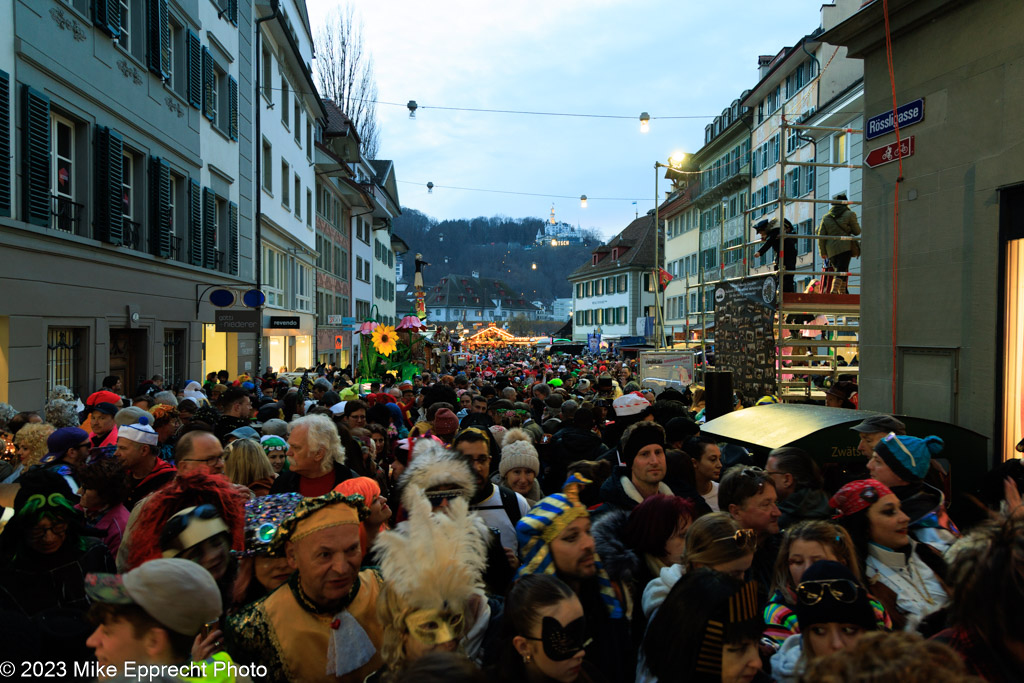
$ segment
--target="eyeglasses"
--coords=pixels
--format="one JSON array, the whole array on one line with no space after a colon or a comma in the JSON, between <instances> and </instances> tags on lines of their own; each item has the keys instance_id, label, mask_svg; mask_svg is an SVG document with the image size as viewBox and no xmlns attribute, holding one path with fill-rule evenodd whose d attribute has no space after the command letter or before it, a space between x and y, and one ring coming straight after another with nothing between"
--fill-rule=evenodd
<instances>
[{"instance_id":1,"label":"eyeglasses","mask_svg":"<svg viewBox=\"0 0 1024 683\"><path fill-rule=\"evenodd\" d=\"M193 462L202 463L208 466L211 466L224 460L224 453L218 455L209 457L204 459L197 459L191 458L182 460L181 462Z\"/></svg>"},{"instance_id":2,"label":"eyeglasses","mask_svg":"<svg viewBox=\"0 0 1024 683\"><path fill-rule=\"evenodd\" d=\"M801 604L811 606L819 603L827 592L837 601L849 604L855 602L858 596L859 588L856 583L848 579L825 579L821 580L813 580L801 582L796 588L796 595Z\"/></svg>"},{"instance_id":3,"label":"eyeglasses","mask_svg":"<svg viewBox=\"0 0 1024 683\"><path fill-rule=\"evenodd\" d=\"M491 456L487 455L472 457L466 456L465 459L470 463L474 465L485 465L489 463Z\"/></svg>"},{"instance_id":4,"label":"eyeglasses","mask_svg":"<svg viewBox=\"0 0 1024 683\"><path fill-rule=\"evenodd\" d=\"M63 537L67 533L68 523L63 522L53 523L48 527L34 527L28 531L28 537L34 541L39 541L44 539L48 533L52 533L57 538Z\"/></svg>"},{"instance_id":5,"label":"eyeglasses","mask_svg":"<svg viewBox=\"0 0 1024 683\"><path fill-rule=\"evenodd\" d=\"M757 532L752 529L738 529L733 535L719 538L713 542L719 542L732 541L739 548L748 548L752 549L756 547L757 537Z\"/></svg>"},{"instance_id":6,"label":"eyeglasses","mask_svg":"<svg viewBox=\"0 0 1024 683\"><path fill-rule=\"evenodd\" d=\"M460 488L455 489L440 490L430 491L426 491L424 495L431 503L435 507L446 501L450 501L462 497L469 498L469 493L466 489Z\"/></svg>"}]
</instances>

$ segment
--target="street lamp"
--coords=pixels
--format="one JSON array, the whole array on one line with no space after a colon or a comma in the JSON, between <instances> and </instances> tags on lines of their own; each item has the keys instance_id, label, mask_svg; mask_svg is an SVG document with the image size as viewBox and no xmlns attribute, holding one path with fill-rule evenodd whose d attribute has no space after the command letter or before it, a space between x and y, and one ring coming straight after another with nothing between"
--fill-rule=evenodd
<instances>
[{"instance_id":1,"label":"street lamp","mask_svg":"<svg viewBox=\"0 0 1024 683\"><path fill-rule=\"evenodd\" d=\"M649 122L651 118L647 112L642 112L639 117L640 123L640 129L641 133L645 133L649 132L650 128Z\"/></svg>"},{"instance_id":2,"label":"street lamp","mask_svg":"<svg viewBox=\"0 0 1024 683\"><path fill-rule=\"evenodd\" d=\"M532 263L531 268L533 270L537 270L537 265L534 261L534 263Z\"/></svg>"},{"instance_id":3,"label":"street lamp","mask_svg":"<svg viewBox=\"0 0 1024 683\"><path fill-rule=\"evenodd\" d=\"M667 165L656 161L654 165L655 175L655 190L654 197L655 201L654 218L655 229L654 264L653 276L654 280L655 324L655 348L660 349L664 339L663 326L663 312L659 303L660 281L660 260L659 251L661 230L659 208L660 210L660 200L658 184L659 180L659 168L665 168L676 174L688 174L695 173L680 170L686 158L686 153L677 151L670 156ZM641 120L643 124L643 114Z\"/></svg>"},{"instance_id":4,"label":"street lamp","mask_svg":"<svg viewBox=\"0 0 1024 683\"><path fill-rule=\"evenodd\" d=\"M588 200L587 196L585 194L580 196L580 204L581 208L587 208L587 204Z\"/></svg>"}]
</instances>

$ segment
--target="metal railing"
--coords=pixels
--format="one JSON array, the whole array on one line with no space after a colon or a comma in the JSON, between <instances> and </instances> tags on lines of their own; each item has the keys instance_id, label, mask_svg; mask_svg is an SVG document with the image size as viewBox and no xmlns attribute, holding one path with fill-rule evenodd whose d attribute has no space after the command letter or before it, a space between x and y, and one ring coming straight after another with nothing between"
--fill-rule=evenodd
<instances>
[{"instance_id":1,"label":"metal railing","mask_svg":"<svg viewBox=\"0 0 1024 683\"><path fill-rule=\"evenodd\" d=\"M81 235L81 220L84 209L84 204L75 202L70 198L51 194L52 200L51 205L52 227L59 230L73 234Z\"/></svg>"},{"instance_id":2,"label":"metal railing","mask_svg":"<svg viewBox=\"0 0 1024 683\"><path fill-rule=\"evenodd\" d=\"M143 244L141 225L139 222L133 221L128 218L123 218L122 236L123 240L123 245L137 251L141 251Z\"/></svg>"}]
</instances>

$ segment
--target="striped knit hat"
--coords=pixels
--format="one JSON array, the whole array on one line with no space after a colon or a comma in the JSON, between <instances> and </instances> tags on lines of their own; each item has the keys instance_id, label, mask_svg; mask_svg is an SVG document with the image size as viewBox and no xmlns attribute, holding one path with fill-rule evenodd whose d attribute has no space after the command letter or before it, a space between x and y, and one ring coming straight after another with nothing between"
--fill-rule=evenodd
<instances>
[{"instance_id":1,"label":"striped knit hat","mask_svg":"<svg viewBox=\"0 0 1024 683\"><path fill-rule=\"evenodd\" d=\"M550 551L550 543L568 526L578 518L590 516L587 508L579 501L578 492L581 487L588 485L591 481L574 473L564 484L562 493L550 495L541 500L518 522L516 530L522 564L518 573L520 577L533 574L556 574L554 559ZM623 610L616 597L607 574L599 557L595 552L595 562L601 595L612 619L623 618Z\"/></svg>"}]
</instances>

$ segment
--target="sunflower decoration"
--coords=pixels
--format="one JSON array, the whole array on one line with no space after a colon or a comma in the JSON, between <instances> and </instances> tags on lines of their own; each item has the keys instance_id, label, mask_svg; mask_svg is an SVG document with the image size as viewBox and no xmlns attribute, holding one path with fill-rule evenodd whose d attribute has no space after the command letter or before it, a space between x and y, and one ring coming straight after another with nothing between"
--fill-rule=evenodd
<instances>
[{"instance_id":1,"label":"sunflower decoration","mask_svg":"<svg viewBox=\"0 0 1024 683\"><path fill-rule=\"evenodd\" d=\"M373 344L377 352L384 356L389 356L397 350L397 334L394 327L387 325L380 325L373 330L372 337Z\"/></svg>"}]
</instances>

